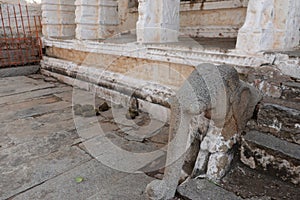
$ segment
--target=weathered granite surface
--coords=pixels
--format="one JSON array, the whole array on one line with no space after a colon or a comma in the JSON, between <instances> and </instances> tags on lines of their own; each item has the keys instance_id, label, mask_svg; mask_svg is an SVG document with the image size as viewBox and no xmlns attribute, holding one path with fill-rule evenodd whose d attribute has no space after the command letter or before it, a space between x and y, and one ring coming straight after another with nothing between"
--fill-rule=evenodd
<instances>
[{"instance_id":1,"label":"weathered granite surface","mask_svg":"<svg viewBox=\"0 0 300 200\"><path fill-rule=\"evenodd\" d=\"M85 146L86 143L95 144L93 138L99 137L99 128L95 125L100 125L105 133L115 135L115 139L108 137L117 146L123 147L130 152L137 150L146 150L150 148L157 148L155 141L147 144L127 140L120 136L122 125L112 121L111 114L107 113L89 118L73 115L72 109L73 93L73 88L60 83L54 79L36 74L37 75L4 78L0 78L0 172L1 176L0 183L0 199L102 199L144 199L144 191L148 183L154 179L142 173L134 174L122 172L107 166L95 159ZM90 96L87 92L83 92L77 96L77 100L84 102L88 100ZM82 176L83 182L77 183L75 179ZM142 117L136 120L142 121ZM79 131L86 134L78 134Z\"/></svg>"},{"instance_id":2,"label":"weathered granite surface","mask_svg":"<svg viewBox=\"0 0 300 200\"><path fill-rule=\"evenodd\" d=\"M190 179L192 180L188 180L184 183L178 187L178 193L185 198L195 200L209 200L207 199L216 200L239 200L243 199L237 196L233 193L229 192L207 180L203 179Z\"/></svg>"}]
</instances>

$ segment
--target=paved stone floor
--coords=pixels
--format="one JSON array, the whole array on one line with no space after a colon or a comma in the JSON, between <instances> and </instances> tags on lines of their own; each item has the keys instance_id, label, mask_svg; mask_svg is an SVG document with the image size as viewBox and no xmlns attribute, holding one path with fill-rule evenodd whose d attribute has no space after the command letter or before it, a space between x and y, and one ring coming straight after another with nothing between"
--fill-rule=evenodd
<instances>
[{"instance_id":1,"label":"paved stone floor","mask_svg":"<svg viewBox=\"0 0 300 200\"><path fill-rule=\"evenodd\" d=\"M134 152L140 158L139 152L143 156L145 151L156 151L156 155L149 155L153 159L164 157L164 150L160 150L163 145L160 141L167 140L167 128L163 122L152 120L145 114L141 114L133 123L142 125L147 122L147 126L158 127L155 131L161 131L165 133L164 138L148 137L140 137L134 133L135 127L121 117L118 123L114 122L113 115L124 112L121 107L115 106L116 114L112 112L103 112L100 116L88 117L73 115L72 108L73 96L77 103L90 101L91 95L84 91L74 94L73 88L57 82L53 79L39 75L0 78L0 175L0 199L61 199L65 200L70 199L145 199L144 192L146 185L154 179L142 173L130 173L139 171L148 162L142 159L134 162L130 161L136 157L125 154L120 157L115 158L112 151L119 148L123 152ZM102 138L109 139L111 146L119 147L114 149L104 144ZM122 130L133 133L132 135L125 134ZM145 159L150 159L145 154Z\"/></svg>"},{"instance_id":2,"label":"paved stone floor","mask_svg":"<svg viewBox=\"0 0 300 200\"><path fill-rule=\"evenodd\" d=\"M103 200L116 199L126 200L145 199L144 191L147 184L155 178L161 178L166 152L166 144L168 140L168 123L155 119L150 113L141 113L135 120L129 120L125 117L127 109L119 105L108 102L110 110L100 112L96 117L94 106L102 105L105 101L91 93L77 89L58 82L54 79L37 74L36 75L5 78L0 78L0 199L41 200L47 199L72 200L98 199ZM223 181L220 187L206 180L195 180L187 181L178 188L178 194L187 199L196 199L203 200L212 199L221 200L226 199L277 200L286 199L297 200L300 194L298 186L291 185L271 177L246 168L242 165L236 164L228 175Z\"/></svg>"}]
</instances>

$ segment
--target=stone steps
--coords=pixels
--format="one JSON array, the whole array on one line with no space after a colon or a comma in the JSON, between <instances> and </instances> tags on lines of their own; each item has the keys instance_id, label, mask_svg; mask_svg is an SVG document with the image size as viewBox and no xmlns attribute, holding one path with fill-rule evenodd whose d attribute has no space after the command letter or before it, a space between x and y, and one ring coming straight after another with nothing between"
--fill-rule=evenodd
<instances>
[{"instance_id":1,"label":"stone steps","mask_svg":"<svg viewBox=\"0 0 300 200\"><path fill-rule=\"evenodd\" d=\"M242 136L241 149L241 161L252 169L256 169L266 171L270 174L274 175L286 181L296 184L300 184L300 145L292 143L274 136L274 135L258 131L250 131Z\"/></svg>"},{"instance_id":2,"label":"stone steps","mask_svg":"<svg viewBox=\"0 0 300 200\"><path fill-rule=\"evenodd\" d=\"M191 200L243 200L279 200L283 199L294 200L299 200L300 191L298 186L284 182L272 176L267 175L250 169L246 166L241 163L235 163L230 171L224 179L219 183L214 183L205 179L188 179L177 187L177 194L180 198L178 199Z\"/></svg>"},{"instance_id":3,"label":"stone steps","mask_svg":"<svg viewBox=\"0 0 300 200\"><path fill-rule=\"evenodd\" d=\"M285 181L283 181L274 176L266 174L263 171L253 170L243 164L237 161L232 167L227 175L223 178L221 183L217 184L224 189L235 194L243 199L252 200L298 200L300 195L299 186ZM219 199L225 199L224 197Z\"/></svg>"},{"instance_id":4,"label":"stone steps","mask_svg":"<svg viewBox=\"0 0 300 200\"><path fill-rule=\"evenodd\" d=\"M297 99L295 95L298 92L296 87L297 83L290 85L289 92L285 89L286 98L276 99L277 98L266 97L261 101L252 120L248 123L247 127L246 134L242 136L241 151L241 161L245 164L254 169L263 170L272 175L274 175L284 180L298 185L300 181L300 104L296 101ZM287 97L294 97L296 98L291 99ZM291 88L292 85L295 88Z\"/></svg>"},{"instance_id":5,"label":"stone steps","mask_svg":"<svg viewBox=\"0 0 300 200\"><path fill-rule=\"evenodd\" d=\"M283 105L284 101L270 102L266 101L261 103L258 108L257 116L254 125L256 126L251 128L260 131L269 133L277 137L293 143L300 144L300 109L298 103L293 104L285 101L285 104Z\"/></svg>"}]
</instances>

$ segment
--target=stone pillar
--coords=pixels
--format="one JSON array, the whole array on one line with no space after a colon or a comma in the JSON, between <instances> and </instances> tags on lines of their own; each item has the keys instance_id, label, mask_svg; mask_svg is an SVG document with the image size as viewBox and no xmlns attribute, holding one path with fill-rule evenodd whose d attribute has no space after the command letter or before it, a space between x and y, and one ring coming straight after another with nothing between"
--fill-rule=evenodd
<instances>
[{"instance_id":1,"label":"stone pillar","mask_svg":"<svg viewBox=\"0 0 300 200\"><path fill-rule=\"evenodd\" d=\"M140 43L158 43L177 42L179 33L179 18L180 0L154 0L156 1L148 0L139 0L139 18L137 24L137 41Z\"/></svg>"},{"instance_id":2,"label":"stone pillar","mask_svg":"<svg viewBox=\"0 0 300 200\"><path fill-rule=\"evenodd\" d=\"M99 34L99 37L103 39L109 37L113 36L114 34L118 33L117 30L119 24L118 5L118 0L99 0L100 4L98 5L100 6L99 13L100 18L99 20L100 26L98 30Z\"/></svg>"},{"instance_id":3,"label":"stone pillar","mask_svg":"<svg viewBox=\"0 0 300 200\"><path fill-rule=\"evenodd\" d=\"M53 1L46 0L42 0L42 18L43 30L43 34L45 37L62 38L66 38L71 39L75 37L75 30L76 26L75 21L75 0L51 0Z\"/></svg>"},{"instance_id":4,"label":"stone pillar","mask_svg":"<svg viewBox=\"0 0 300 200\"><path fill-rule=\"evenodd\" d=\"M118 9L118 0L76 0L76 21L75 19L77 25L76 30L76 38L78 39L89 40L104 39L114 35L116 33L119 22Z\"/></svg>"},{"instance_id":5,"label":"stone pillar","mask_svg":"<svg viewBox=\"0 0 300 200\"><path fill-rule=\"evenodd\" d=\"M280 0L250 0L248 6L247 15L245 23L243 27L239 31L236 48L241 51L248 53L256 53L260 51L273 50L285 50L293 48L299 45L300 34L299 30L300 26L300 0L288 0L284 1Z\"/></svg>"},{"instance_id":6,"label":"stone pillar","mask_svg":"<svg viewBox=\"0 0 300 200\"><path fill-rule=\"evenodd\" d=\"M99 24L99 0L76 0L75 4L76 6L76 13L75 11L76 16L75 20L76 24L76 39L82 40L83 39L97 39L98 37L98 29L97 31Z\"/></svg>"}]
</instances>

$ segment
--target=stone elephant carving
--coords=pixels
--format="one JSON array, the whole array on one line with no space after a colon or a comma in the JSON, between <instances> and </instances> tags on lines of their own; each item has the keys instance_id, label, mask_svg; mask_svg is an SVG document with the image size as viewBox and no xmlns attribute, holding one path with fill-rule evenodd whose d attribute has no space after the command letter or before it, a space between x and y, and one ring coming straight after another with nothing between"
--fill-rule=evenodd
<instances>
[{"instance_id":1,"label":"stone elephant carving","mask_svg":"<svg viewBox=\"0 0 300 200\"><path fill-rule=\"evenodd\" d=\"M174 197L184 165L189 158L192 146L193 140L200 139L200 147L198 146L197 158L193 164L190 176L194 177L200 175L205 176L210 179L216 181L224 176L232 160L233 156L232 149L247 122L252 116L256 105L261 97L255 89L239 80L238 72L232 67L224 65L220 66L215 66L211 64L203 64L196 67L192 73L173 97L169 101L171 108L171 113L169 137L166 165L163 180L154 180L147 186L146 191L149 199L169 199Z\"/></svg>"}]
</instances>

